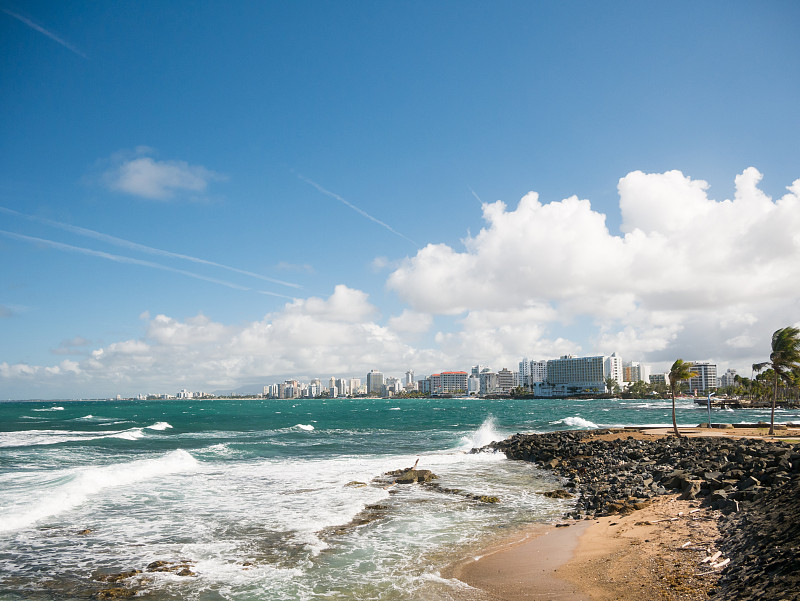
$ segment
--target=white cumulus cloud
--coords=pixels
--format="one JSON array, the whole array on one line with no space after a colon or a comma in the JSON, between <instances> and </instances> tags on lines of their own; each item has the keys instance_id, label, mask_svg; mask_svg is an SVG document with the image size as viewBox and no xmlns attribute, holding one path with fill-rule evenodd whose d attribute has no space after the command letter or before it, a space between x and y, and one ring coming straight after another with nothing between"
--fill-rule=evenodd
<instances>
[{"instance_id":1,"label":"white cumulus cloud","mask_svg":"<svg viewBox=\"0 0 800 601\"><path fill-rule=\"evenodd\" d=\"M675 351L722 358L727 348L744 352L743 341L767 339L773 330L795 321L799 310L797 289L800 273L800 180L795 181L784 196L774 201L757 188L762 174L750 167L736 178L736 193L732 200L717 201L708 196L709 184L673 170L662 174L630 173L619 181L622 235L609 232L603 214L593 209L589 201L573 197L545 204L531 191L511 210L503 202L483 203L484 228L463 240L463 248L429 244L391 273L387 284L418 312L465 315L461 332L442 334L441 343L499 352L527 344L526 356L540 349L549 357L559 353L551 333L578 320L590 321L590 352L622 352L623 357L664 361ZM488 327L486 315L499 314L510 332L503 334L503 326ZM517 315L528 315L523 325L515 326Z\"/></svg>"},{"instance_id":2,"label":"white cumulus cloud","mask_svg":"<svg viewBox=\"0 0 800 601\"><path fill-rule=\"evenodd\" d=\"M125 156L121 153L112 158L112 166L103 173L103 180L109 188L135 196L158 200L169 200L181 192L200 194L205 193L210 182L224 180L225 176L199 165L193 165L181 160L157 160L149 156L142 156L153 153L151 149L144 147L136 149L135 156Z\"/></svg>"},{"instance_id":3,"label":"white cumulus cloud","mask_svg":"<svg viewBox=\"0 0 800 601\"><path fill-rule=\"evenodd\" d=\"M402 340L400 332L377 322L378 312L365 293L339 284L328 298L312 297L289 302L280 310L267 314L261 320L233 325L220 324L202 314L183 320L160 314L153 316L145 312L140 315L144 331L142 338L115 342L93 350L88 358L79 362L65 362L53 367L0 364L0 380L8 389L21 384L28 390L57 390L66 395L72 386L90 388L98 395L173 392L181 388L210 391L249 385L256 390L280 377L312 377L364 375L373 368L400 373L410 366L430 372L442 363L434 351L415 349Z\"/></svg>"}]
</instances>

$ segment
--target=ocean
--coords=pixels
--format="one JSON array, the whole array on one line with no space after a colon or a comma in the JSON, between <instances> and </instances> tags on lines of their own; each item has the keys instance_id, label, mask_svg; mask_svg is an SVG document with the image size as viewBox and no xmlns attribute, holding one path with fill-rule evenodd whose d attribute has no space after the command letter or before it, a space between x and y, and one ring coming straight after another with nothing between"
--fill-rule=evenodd
<instances>
[{"instance_id":1,"label":"ocean","mask_svg":"<svg viewBox=\"0 0 800 601\"><path fill-rule=\"evenodd\" d=\"M469 454L469 450L517 433L634 425L670 425L671 401L635 400L339 399L235 400L0 402L0 600L92 600L105 588L125 586L136 591L138 599L213 601L298 600L443 601L482 597L462 583L446 576L446 568L531 523L556 521L569 508L569 500L553 500L537 494L561 486L552 475L527 463L511 461L498 454ZM411 466L419 459L419 468L433 470L445 491L417 485L391 486L372 481L386 472ZM713 422L769 421L769 410L713 410ZM678 404L678 424L691 427L706 420L706 410L685 399ZM141 570L117 584L101 581L102 575ZM777 411L776 421L800 421L800 411ZM480 503L473 495L497 496L499 503Z\"/></svg>"}]
</instances>

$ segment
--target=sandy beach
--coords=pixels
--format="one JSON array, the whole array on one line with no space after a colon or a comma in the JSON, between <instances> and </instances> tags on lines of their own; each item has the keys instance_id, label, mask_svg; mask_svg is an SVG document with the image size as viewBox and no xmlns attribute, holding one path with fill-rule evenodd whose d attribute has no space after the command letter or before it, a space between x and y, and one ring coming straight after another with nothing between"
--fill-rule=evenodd
<instances>
[{"instance_id":1,"label":"sandy beach","mask_svg":"<svg viewBox=\"0 0 800 601\"><path fill-rule=\"evenodd\" d=\"M702 505L699 500L680 500L678 493L659 496L646 507L625 515L616 515L580 520L565 520L563 524L533 527L490 549L483 554L454 565L449 575L479 590L481 599L512 601L546 600L583 601L706 600L712 593L727 560L716 548L720 533L718 526L720 512ZM681 432L689 437L704 436L752 437L770 440L763 429L727 429L681 428ZM660 428L607 433L600 436L606 439L633 437L639 439L663 437L672 429ZM782 430L774 439L800 439L800 429Z\"/></svg>"},{"instance_id":2,"label":"sandy beach","mask_svg":"<svg viewBox=\"0 0 800 601\"><path fill-rule=\"evenodd\" d=\"M678 500L675 494L659 499L649 507L626 516L618 515L576 522L564 527L541 527L527 532L521 540L513 539L476 560L469 560L454 567L451 576L487 593L489 599L516 601L555 599L568 601L611 600L633 601L659 599L707 599L709 590L715 585L717 572L701 562L715 553L714 542L718 536L715 512L699 507L698 503Z\"/></svg>"}]
</instances>

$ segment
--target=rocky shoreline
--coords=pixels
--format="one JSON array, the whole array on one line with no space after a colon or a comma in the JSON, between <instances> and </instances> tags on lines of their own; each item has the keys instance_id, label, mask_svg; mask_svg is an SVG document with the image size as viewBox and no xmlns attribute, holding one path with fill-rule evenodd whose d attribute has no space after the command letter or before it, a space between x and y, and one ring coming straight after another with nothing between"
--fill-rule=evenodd
<instances>
[{"instance_id":1,"label":"rocky shoreline","mask_svg":"<svg viewBox=\"0 0 800 601\"><path fill-rule=\"evenodd\" d=\"M711 599L800 600L800 447L791 443L752 438L688 437L635 437L624 431L594 430L590 431L562 431L543 434L519 434L481 449L503 452L511 459L529 461L562 476L566 493L574 495L576 504L567 517L581 519L632 512L647 506L658 496L678 493L682 499L693 500L716 511L722 536L717 545L731 561L722 569Z\"/></svg>"}]
</instances>

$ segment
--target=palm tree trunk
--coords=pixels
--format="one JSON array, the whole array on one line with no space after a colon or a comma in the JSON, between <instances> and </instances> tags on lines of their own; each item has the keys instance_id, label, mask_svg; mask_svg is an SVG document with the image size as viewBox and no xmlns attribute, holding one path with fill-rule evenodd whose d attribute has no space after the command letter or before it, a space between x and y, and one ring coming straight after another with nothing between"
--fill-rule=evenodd
<instances>
[{"instance_id":1,"label":"palm tree trunk","mask_svg":"<svg viewBox=\"0 0 800 601\"><path fill-rule=\"evenodd\" d=\"M675 393L673 390L672 395L672 420L674 432L675 436L680 438L681 436L677 426L676 417Z\"/></svg>"},{"instance_id":2,"label":"palm tree trunk","mask_svg":"<svg viewBox=\"0 0 800 601\"><path fill-rule=\"evenodd\" d=\"M774 429L774 417L776 404L778 384L778 374L776 369L775 374L775 379L774 392L771 410L771 419L770 426L769 435L773 436L775 432Z\"/></svg>"}]
</instances>

